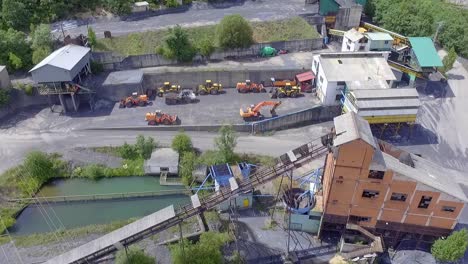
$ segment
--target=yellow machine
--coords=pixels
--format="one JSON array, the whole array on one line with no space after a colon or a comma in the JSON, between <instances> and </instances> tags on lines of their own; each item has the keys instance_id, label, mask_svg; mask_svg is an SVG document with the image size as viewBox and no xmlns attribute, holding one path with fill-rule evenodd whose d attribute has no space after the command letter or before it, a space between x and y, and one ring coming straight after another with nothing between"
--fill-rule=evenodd
<instances>
[{"instance_id":1,"label":"yellow machine","mask_svg":"<svg viewBox=\"0 0 468 264\"><path fill-rule=\"evenodd\" d=\"M294 98L300 95L301 95L301 90L299 87L291 85L292 84L288 82L284 87L275 87L273 91L272 90L272 94L271 99L288 97Z\"/></svg>"},{"instance_id":2,"label":"yellow machine","mask_svg":"<svg viewBox=\"0 0 468 264\"><path fill-rule=\"evenodd\" d=\"M180 85L171 85L171 83L169 82L164 82L163 86L158 89L158 96L161 97L166 93L168 92L172 92L176 93L180 91Z\"/></svg>"},{"instance_id":3,"label":"yellow machine","mask_svg":"<svg viewBox=\"0 0 468 264\"><path fill-rule=\"evenodd\" d=\"M240 112L240 116L246 121L254 121L263 119L264 117L260 112L261 108L265 106L272 106L272 108L270 112L272 116L276 116L276 112L275 111L277 107L281 105L281 101L263 101L255 105L252 105L245 110L245 112L241 107Z\"/></svg>"},{"instance_id":4,"label":"yellow machine","mask_svg":"<svg viewBox=\"0 0 468 264\"><path fill-rule=\"evenodd\" d=\"M214 94L218 94L222 89L222 85L219 83L212 83L212 81L210 80L206 80L205 84L202 84L198 86L198 93L201 95Z\"/></svg>"}]
</instances>

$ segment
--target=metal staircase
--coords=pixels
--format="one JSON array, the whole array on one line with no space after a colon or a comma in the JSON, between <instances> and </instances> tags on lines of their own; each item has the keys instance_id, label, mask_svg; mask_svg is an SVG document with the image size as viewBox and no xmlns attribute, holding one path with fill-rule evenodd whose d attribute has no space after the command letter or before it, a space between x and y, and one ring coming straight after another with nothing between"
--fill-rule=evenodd
<instances>
[{"instance_id":1,"label":"metal staircase","mask_svg":"<svg viewBox=\"0 0 468 264\"><path fill-rule=\"evenodd\" d=\"M192 198L192 204L188 204L180 208L174 212L171 212L172 208L166 208L162 210L161 215L152 214L114 231L102 237L64 253L46 262L48 264L85 263L91 263L122 248L137 242L168 228L176 225L187 219L199 214L215 206L240 194L250 190L275 178L293 170L299 168L315 159L322 157L328 152L328 141L323 138L333 138L328 134L282 155L276 161L276 165L259 169L247 180L240 182L235 189L222 188L214 194L205 198L200 198L196 195L197 204ZM145 225L153 218L161 219L158 221L154 221L155 225L149 226Z\"/></svg>"}]
</instances>

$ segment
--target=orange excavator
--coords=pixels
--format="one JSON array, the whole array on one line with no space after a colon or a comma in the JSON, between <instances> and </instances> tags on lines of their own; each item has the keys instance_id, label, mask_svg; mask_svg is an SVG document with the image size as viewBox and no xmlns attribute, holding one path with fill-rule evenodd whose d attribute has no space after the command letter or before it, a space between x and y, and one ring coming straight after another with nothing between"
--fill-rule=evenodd
<instances>
[{"instance_id":1,"label":"orange excavator","mask_svg":"<svg viewBox=\"0 0 468 264\"><path fill-rule=\"evenodd\" d=\"M180 120L176 114L172 116L168 114L164 113L160 110L156 110L155 112L150 112L146 113L145 117L145 121L147 121L149 126L150 125L152 126L161 124L166 125L178 125L180 124Z\"/></svg>"},{"instance_id":2,"label":"orange excavator","mask_svg":"<svg viewBox=\"0 0 468 264\"><path fill-rule=\"evenodd\" d=\"M263 119L264 117L260 112L261 108L265 106L272 106L270 112L272 116L276 116L276 112L275 111L277 107L281 105L281 101L263 101L255 105L250 105L245 112L241 107L240 112L240 116L246 121L254 121Z\"/></svg>"}]
</instances>

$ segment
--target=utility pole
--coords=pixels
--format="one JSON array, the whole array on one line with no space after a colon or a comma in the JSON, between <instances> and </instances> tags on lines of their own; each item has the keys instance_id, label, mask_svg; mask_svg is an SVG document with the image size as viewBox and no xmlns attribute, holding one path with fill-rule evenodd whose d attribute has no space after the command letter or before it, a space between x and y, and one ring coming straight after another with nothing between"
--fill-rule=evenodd
<instances>
[{"instance_id":1,"label":"utility pole","mask_svg":"<svg viewBox=\"0 0 468 264\"><path fill-rule=\"evenodd\" d=\"M434 33L433 43L435 44L437 40L438 35L440 30L443 26L445 22L444 21L440 21L435 24L437 24L437 28L435 34Z\"/></svg>"}]
</instances>

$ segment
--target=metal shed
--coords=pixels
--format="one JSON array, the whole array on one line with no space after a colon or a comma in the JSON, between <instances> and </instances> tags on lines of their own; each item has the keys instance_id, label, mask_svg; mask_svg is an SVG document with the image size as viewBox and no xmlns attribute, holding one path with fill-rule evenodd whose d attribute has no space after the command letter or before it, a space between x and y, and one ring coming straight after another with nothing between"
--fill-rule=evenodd
<instances>
[{"instance_id":1,"label":"metal shed","mask_svg":"<svg viewBox=\"0 0 468 264\"><path fill-rule=\"evenodd\" d=\"M118 101L118 100L131 94L134 92L139 92L137 93L143 94L143 88L142 84L143 80L143 71L139 69L137 70L130 70L111 72L102 84L102 91L109 99Z\"/></svg>"},{"instance_id":2,"label":"metal shed","mask_svg":"<svg viewBox=\"0 0 468 264\"><path fill-rule=\"evenodd\" d=\"M55 51L40 62L29 71L32 75L33 80L38 83L49 83L72 82L79 82L81 78L79 74L81 71L91 72L90 64L91 48L70 44Z\"/></svg>"}]
</instances>

